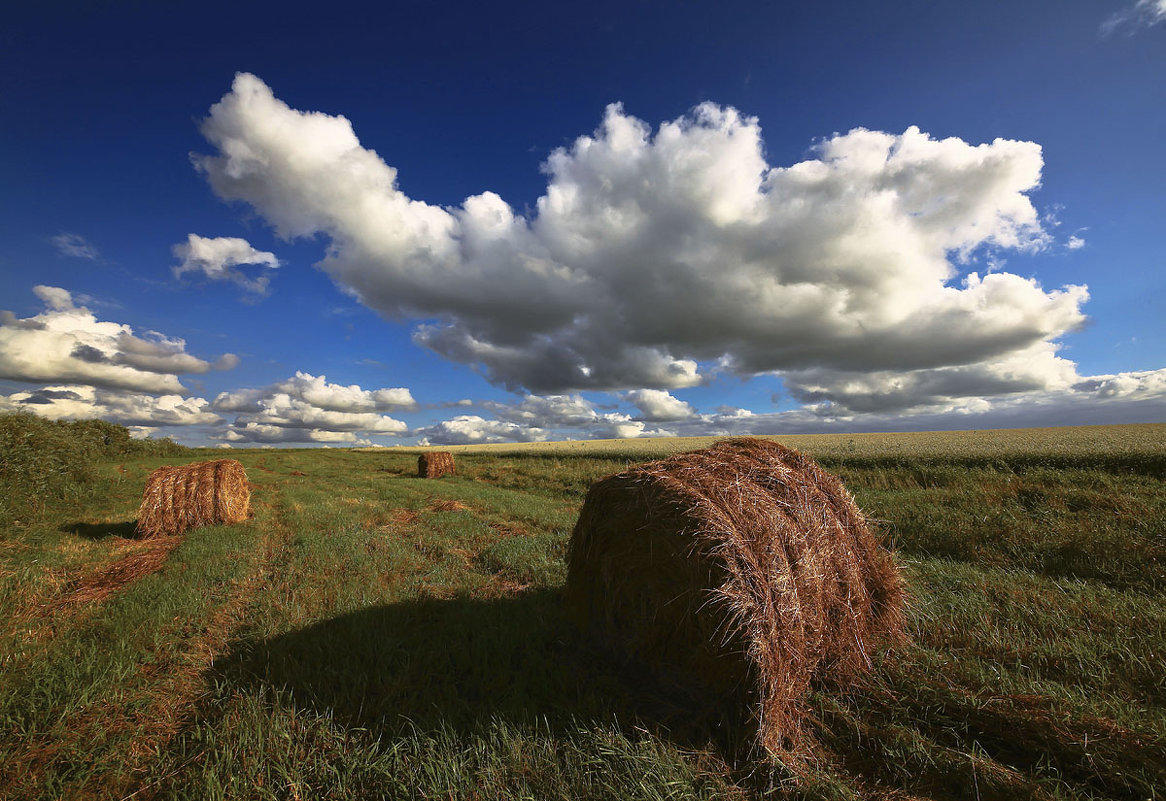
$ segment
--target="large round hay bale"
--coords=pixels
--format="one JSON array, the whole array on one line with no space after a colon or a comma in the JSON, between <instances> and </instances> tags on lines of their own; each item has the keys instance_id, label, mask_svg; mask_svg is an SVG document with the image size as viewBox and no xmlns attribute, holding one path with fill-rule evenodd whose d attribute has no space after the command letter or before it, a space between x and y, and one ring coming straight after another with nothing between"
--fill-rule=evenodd
<instances>
[{"instance_id":1,"label":"large round hay bale","mask_svg":"<svg viewBox=\"0 0 1166 801\"><path fill-rule=\"evenodd\" d=\"M891 555L880 547L863 515L840 482L805 455L767 440L745 438L723 441L707 449L652 462L603 479L591 486L570 540L566 594L571 615L607 649L650 670L667 685L699 696L705 704L731 709L730 722L743 724L771 754L796 755L806 743L802 723L806 696L814 680L847 682L866 672L877 644L903 640L903 583Z\"/></svg>"},{"instance_id":2,"label":"large round hay bale","mask_svg":"<svg viewBox=\"0 0 1166 801\"><path fill-rule=\"evenodd\" d=\"M456 475L453 455L449 452L427 452L421 454L418 459L418 476L424 478L439 478L445 475Z\"/></svg>"},{"instance_id":3,"label":"large round hay bale","mask_svg":"<svg viewBox=\"0 0 1166 801\"><path fill-rule=\"evenodd\" d=\"M242 522L250 516L250 490L245 471L241 463L235 460L225 459L159 468L149 475L139 512L137 528L140 535L149 537L176 534L199 526Z\"/></svg>"}]
</instances>

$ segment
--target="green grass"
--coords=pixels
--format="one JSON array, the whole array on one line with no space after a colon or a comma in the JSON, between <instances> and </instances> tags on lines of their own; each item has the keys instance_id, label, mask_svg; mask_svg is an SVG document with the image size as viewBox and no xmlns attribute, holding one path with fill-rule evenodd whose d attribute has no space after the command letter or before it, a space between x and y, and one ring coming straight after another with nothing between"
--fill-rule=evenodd
<instances>
[{"instance_id":1,"label":"green grass","mask_svg":"<svg viewBox=\"0 0 1166 801\"><path fill-rule=\"evenodd\" d=\"M6 526L0 546L0 798L430 798L485 799L912 798L1157 799L1166 781L1166 425L1005 432L781 438L807 450L840 475L895 548L911 589L909 646L880 658L868 683L844 693L823 685L808 699L817 746L814 759L795 767L733 760L714 711L695 708L579 642L561 609L565 545L589 483L636 461L704 443L660 440L457 450L458 476L433 482L415 478L416 453L401 448L366 451L236 451L253 484L254 519L243 525L191 531L160 569L89 605L61 605L78 583L143 545L128 538L147 473L172 457L128 454L93 463L87 483L44 502L36 517ZM221 452L191 452L176 461L219 457Z\"/></svg>"},{"instance_id":2,"label":"green grass","mask_svg":"<svg viewBox=\"0 0 1166 801\"><path fill-rule=\"evenodd\" d=\"M790 435L772 435L767 437L813 454L817 459L933 459L955 461L1005 459L1009 461L1103 459L1131 459L1137 461L1160 458L1166 448L1166 423L1136 425L907 433ZM454 453L529 456L552 458L572 457L581 455L610 459L643 460L707 446L717 437L674 437L538 443L508 443L441 447ZM418 452L428 449L394 447L393 451Z\"/></svg>"},{"instance_id":3,"label":"green grass","mask_svg":"<svg viewBox=\"0 0 1166 801\"><path fill-rule=\"evenodd\" d=\"M58 509L93 499L99 486L97 478L100 461L130 456L158 455L165 456L180 456L186 449L169 440L134 440L126 428L102 420L50 421L27 412L0 414L0 485L4 490L0 495L0 525L40 520L50 506Z\"/></svg>"}]
</instances>

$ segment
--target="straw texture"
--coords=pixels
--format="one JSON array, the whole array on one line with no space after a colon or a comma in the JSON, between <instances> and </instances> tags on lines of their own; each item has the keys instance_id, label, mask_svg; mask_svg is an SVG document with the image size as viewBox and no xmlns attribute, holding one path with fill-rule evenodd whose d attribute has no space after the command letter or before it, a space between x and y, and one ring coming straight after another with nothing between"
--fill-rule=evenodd
<instances>
[{"instance_id":1,"label":"straw texture","mask_svg":"<svg viewBox=\"0 0 1166 801\"><path fill-rule=\"evenodd\" d=\"M449 452L427 452L421 454L418 459L418 477L425 478L439 478L446 475L456 475L453 455Z\"/></svg>"},{"instance_id":2,"label":"straw texture","mask_svg":"<svg viewBox=\"0 0 1166 801\"><path fill-rule=\"evenodd\" d=\"M150 474L139 511L137 527L139 535L149 537L174 535L199 526L242 522L250 516L250 490L243 465L236 460L224 459L177 466L163 466Z\"/></svg>"},{"instance_id":3,"label":"straw texture","mask_svg":"<svg viewBox=\"0 0 1166 801\"><path fill-rule=\"evenodd\" d=\"M813 681L847 684L867 670L875 646L904 640L903 583L891 555L880 547L860 510L840 482L803 454L770 441L742 438L644 465L604 478L591 487L572 535L568 553L567 603L572 616L606 648L651 670L664 683L735 711L730 720L745 726L755 743L774 755L795 756L805 751L804 703Z\"/></svg>"}]
</instances>

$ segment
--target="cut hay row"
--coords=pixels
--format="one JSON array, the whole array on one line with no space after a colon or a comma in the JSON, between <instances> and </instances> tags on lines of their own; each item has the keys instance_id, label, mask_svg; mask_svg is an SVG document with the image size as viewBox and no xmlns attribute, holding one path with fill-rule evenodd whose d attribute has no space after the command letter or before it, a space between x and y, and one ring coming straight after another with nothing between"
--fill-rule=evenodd
<instances>
[{"instance_id":1,"label":"cut hay row","mask_svg":"<svg viewBox=\"0 0 1166 801\"><path fill-rule=\"evenodd\" d=\"M52 610L72 605L93 604L103 600L128 584L158 570L165 561L169 554L181 541L180 536L153 537L139 549L128 554L97 573L79 580L60 598L51 605Z\"/></svg>"},{"instance_id":2,"label":"cut hay row","mask_svg":"<svg viewBox=\"0 0 1166 801\"><path fill-rule=\"evenodd\" d=\"M139 511L137 527L139 535L146 537L171 536L199 526L242 522L250 516L250 490L243 465L236 460L224 459L177 466L162 466L150 474Z\"/></svg>"},{"instance_id":3,"label":"cut hay row","mask_svg":"<svg viewBox=\"0 0 1166 801\"><path fill-rule=\"evenodd\" d=\"M453 455L449 452L443 451L441 452L430 452L422 453L418 458L418 477L425 478L439 478L446 475L456 475Z\"/></svg>"},{"instance_id":4,"label":"cut hay row","mask_svg":"<svg viewBox=\"0 0 1166 801\"><path fill-rule=\"evenodd\" d=\"M861 512L840 482L803 454L766 440L738 439L630 469L597 482L588 493L569 544L567 600L572 616L600 643L625 658L651 669L664 683L699 695L706 706L740 710L729 715L731 722L744 725L770 754L796 756L804 751L804 701L813 681L845 684L867 671L877 644L903 640L903 584L891 555L880 547Z\"/></svg>"}]
</instances>

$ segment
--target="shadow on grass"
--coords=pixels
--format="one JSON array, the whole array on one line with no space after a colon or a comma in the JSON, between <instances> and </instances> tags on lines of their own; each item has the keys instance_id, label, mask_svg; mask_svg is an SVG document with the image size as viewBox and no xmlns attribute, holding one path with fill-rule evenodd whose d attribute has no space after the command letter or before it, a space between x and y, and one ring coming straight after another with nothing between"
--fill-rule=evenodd
<instances>
[{"instance_id":1,"label":"shadow on grass","mask_svg":"<svg viewBox=\"0 0 1166 801\"><path fill-rule=\"evenodd\" d=\"M564 615L561 593L549 591L528 591L512 598L486 600L466 598L410 601L354 612L246 647L214 665L217 677L242 688L272 688L290 691L297 705L305 705L389 737L401 731L448 728L469 733L500 719L520 724L538 721L554 730L570 731L593 722L647 730L684 747L731 747L721 710L695 708L690 700L662 693L648 677L635 674L581 645Z\"/></svg>"},{"instance_id":2,"label":"shadow on grass","mask_svg":"<svg viewBox=\"0 0 1166 801\"><path fill-rule=\"evenodd\" d=\"M60 531L66 533L72 533L85 539L98 540L110 537L137 538L136 520L130 520L116 523L99 523L77 522L69 523L60 527Z\"/></svg>"},{"instance_id":3,"label":"shadow on grass","mask_svg":"<svg viewBox=\"0 0 1166 801\"><path fill-rule=\"evenodd\" d=\"M246 692L274 690L290 693L292 702L387 739L449 730L474 736L498 721L571 735L583 728L613 725L633 737L643 730L687 750L714 750L748 780L748 748L729 706L662 690L652 678L631 671L580 642L564 613L560 591L539 590L504 599L415 600L356 611L256 643L242 643L214 666L212 680ZM944 676L912 669L909 658L903 666L892 662L868 683L846 693L820 692L811 723L824 748L819 755L843 775L877 788L917 788L938 799L1049 799L1043 785L1054 777L1111 799L1142 799L1163 775L1157 738L1098 719L1076 719L1051 699L1002 695L963 687Z\"/></svg>"},{"instance_id":4,"label":"shadow on grass","mask_svg":"<svg viewBox=\"0 0 1166 801\"><path fill-rule=\"evenodd\" d=\"M1157 797L1155 788L1166 786L1166 744L1152 729L1134 730L1109 719L1082 713L1063 700L1052 696L1012 694L964 686L941 672L891 662L881 676L859 688L850 696L825 702L817 718L824 741L842 758L850 771L891 787L905 787L931 798L978 798L984 801L1051 800L1055 784L1083 797L1133 801Z\"/></svg>"}]
</instances>

